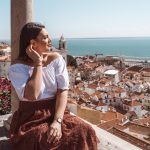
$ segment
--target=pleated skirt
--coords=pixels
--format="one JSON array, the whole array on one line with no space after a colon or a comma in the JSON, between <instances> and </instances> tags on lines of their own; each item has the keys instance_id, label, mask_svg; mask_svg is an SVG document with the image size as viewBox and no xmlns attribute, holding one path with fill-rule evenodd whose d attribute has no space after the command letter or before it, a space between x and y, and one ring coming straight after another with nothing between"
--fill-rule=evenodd
<instances>
[{"instance_id":1,"label":"pleated skirt","mask_svg":"<svg viewBox=\"0 0 150 150\"><path fill-rule=\"evenodd\" d=\"M50 100L46 99L48 100L32 101L20 101L19 105L19 109L14 113L11 124L10 131L10 141L12 148L12 150L97 150L97 138L95 132L91 126L86 123L76 116L71 115L69 111L65 110L63 121L61 125L62 129L62 136L60 140L55 143L48 143L47 140L47 132L49 128L49 126L52 122L54 117L55 111L55 100Z\"/></svg>"}]
</instances>

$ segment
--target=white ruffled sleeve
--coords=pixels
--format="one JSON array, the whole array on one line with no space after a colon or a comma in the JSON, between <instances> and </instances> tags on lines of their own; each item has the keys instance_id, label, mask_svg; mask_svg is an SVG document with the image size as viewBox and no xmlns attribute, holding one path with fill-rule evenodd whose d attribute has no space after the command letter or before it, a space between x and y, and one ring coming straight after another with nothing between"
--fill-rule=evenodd
<instances>
[{"instance_id":1,"label":"white ruffled sleeve","mask_svg":"<svg viewBox=\"0 0 150 150\"><path fill-rule=\"evenodd\" d=\"M26 83L29 77L29 73L28 68L24 67L26 66L21 66L16 64L11 66L10 66L8 74L9 80L10 78L11 83L15 89L16 92L20 100L26 100L24 97L24 92Z\"/></svg>"},{"instance_id":2,"label":"white ruffled sleeve","mask_svg":"<svg viewBox=\"0 0 150 150\"><path fill-rule=\"evenodd\" d=\"M58 56L60 57L58 58L57 59L55 67L56 79L57 85L57 89L62 89L63 90L67 89L68 91L69 87L69 82L68 73L65 60L64 60L62 56Z\"/></svg>"}]
</instances>

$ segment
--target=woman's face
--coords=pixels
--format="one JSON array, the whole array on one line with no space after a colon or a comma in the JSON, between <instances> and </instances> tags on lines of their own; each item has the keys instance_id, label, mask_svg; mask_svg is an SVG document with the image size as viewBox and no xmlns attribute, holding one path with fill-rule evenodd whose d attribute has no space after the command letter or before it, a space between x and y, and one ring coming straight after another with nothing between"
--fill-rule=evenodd
<instances>
[{"instance_id":1,"label":"woman's face","mask_svg":"<svg viewBox=\"0 0 150 150\"><path fill-rule=\"evenodd\" d=\"M42 52L47 52L50 48L51 47L52 47L51 39L49 38L47 30L44 28L43 28L38 35L36 39L32 40L34 41L33 44L33 49L35 50L40 54L44 53Z\"/></svg>"}]
</instances>

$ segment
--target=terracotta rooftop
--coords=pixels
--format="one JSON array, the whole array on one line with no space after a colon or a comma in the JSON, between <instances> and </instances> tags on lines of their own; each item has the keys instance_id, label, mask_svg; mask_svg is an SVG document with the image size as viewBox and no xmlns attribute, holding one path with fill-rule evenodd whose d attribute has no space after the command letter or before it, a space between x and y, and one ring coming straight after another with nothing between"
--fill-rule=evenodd
<instances>
[{"instance_id":1,"label":"terracotta rooftop","mask_svg":"<svg viewBox=\"0 0 150 150\"><path fill-rule=\"evenodd\" d=\"M96 105L99 106L106 106L108 105L102 102L100 102Z\"/></svg>"},{"instance_id":2,"label":"terracotta rooftop","mask_svg":"<svg viewBox=\"0 0 150 150\"><path fill-rule=\"evenodd\" d=\"M150 127L150 116L146 118L138 119L131 122L133 122L139 125L148 126L149 125Z\"/></svg>"},{"instance_id":3,"label":"terracotta rooftop","mask_svg":"<svg viewBox=\"0 0 150 150\"><path fill-rule=\"evenodd\" d=\"M90 61L89 66L93 68L97 66L97 62L91 62Z\"/></svg>"},{"instance_id":4,"label":"terracotta rooftop","mask_svg":"<svg viewBox=\"0 0 150 150\"><path fill-rule=\"evenodd\" d=\"M105 84L110 81L108 78L102 78L102 80L101 78L99 82Z\"/></svg>"},{"instance_id":5,"label":"terracotta rooftop","mask_svg":"<svg viewBox=\"0 0 150 150\"><path fill-rule=\"evenodd\" d=\"M121 113L110 111L108 111L104 113L102 111L101 114L101 120L108 121L115 119L117 119L122 120L120 119L124 118L124 115L120 114Z\"/></svg>"},{"instance_id":6,"label":"terracotta rooftop","mask_svg":"<svg viewBox=\"0 0 150 150\"><path fill-rule=\"evenodd\" d=\"M150 72L150 68L143 68L142 71L146 72Z\"/></svg>"},{"instance_id":7,"label":"terracotta rooftop","mask_svg":"<svg viewBox=\"0 0 150 150\"><path fill-rule=\"evenodd\" d=\"M82 92L81 94L84 96L85 99L89 100L90 96L89 94L83 91Z\"/></svg>"},{"instance_id":8,"label":"terracotta rooftop","mask_svg":"<svg viewBox=\"0 0 150 150\"><path fill-rule=\"evenodd\" d=\"M144 67L134 66L129 68L128 67L128 71L131 71L138 72Z\"/></svg>"},{"instance_id":9,"label":"terracotta rooftop","mask_svg":"<svg viewBox=\"0 0 150 150\"><path fill-rule=\"evenodd\" d=\"M121 88L119 88L119 87L115 89L115 92L121 93L122 92L126 92L125 89Z\"/></svg>"},{"instance_id":10,"label":"terracotta rooftop","mask_svg":"<svg viewBox=\"0 0 150 150\"><path fill-rule=\"evenodd\" d=\"M88 88L95 89L97 88L97 85L95 84L90 84L89 83Z\"/></svg>"},{"instance_id":11,"label":"terracotta rooftop","mask_svg":"<svg viewBox=\"0 0 150 150\"><path fill-rule=\"evenodd\" d=\"M129 106L138 106L143 105L141 103L136 100L133 100L131 101L123 103Z\"/></svg>"},{"instance_id":12,"label":"terracotta rooftop","mask_svg":"<svg viewBox=\"0 0 150 150\"><path fill-rule=\"evenodd\" d=\"M110 128L117 126L115 125L119 124L120 121L118 119L115 119L108 121L104 123L97 125L99 127L105 130L107 130L112 129Z\"/></svg>"},{"instance_id":13,"label":"terracotta rooftop","mask_svg":"<svg viewBox=\"0 0 150 150\"><path fill-rule=\"evenodd\" d=\"M76 104L77 104L76 99L72 98L68 98L68 99L67 103Z\"/></svg>"},{"instance_id":14,"label":"terracotta rooftop","mask_svg":"<svg viewBox=\"0 0 150 150\"><path fill-rule=\"evenodd\" d=\"M81 88L82 86L83 88L84 84L83 82L79 82L81 83L77 84L77 87Z\"/></svg>"},{"instance_id":15,"label":"terracotta rooftop","mask_svg":"<svg viewBox=\"0 0 150 150\"><path fill-rule=\"evenodd\" d=\"M144 150L149 150L148 146L150 146L148 142L145 141L131 135L125 132L124 132L121 130L114 127L110 130L110 134L111 133L129 142L137 146L138 147L142 148Z\"/></svg>"},{"instance_id":16,"label":"terracotta rooftop","mask_svg":"<svg viewBox=\"0 0 150 150\"><path fill-rule=\"evenodd\" d=\"M90 96L92 96L101 94L101 92L99 91L97 91Z\"/></svg>"},{"instance_id":17,"label":"terracotta rooftop","mask_svg":"<svg viewBox=\"0 0 150 150\"><path fill-rule=\"evenodd\" d=\"M82 94L82 91L78 88L73 88L72 90L73 92L78 94Z\"/></svg>"}]
</instances>

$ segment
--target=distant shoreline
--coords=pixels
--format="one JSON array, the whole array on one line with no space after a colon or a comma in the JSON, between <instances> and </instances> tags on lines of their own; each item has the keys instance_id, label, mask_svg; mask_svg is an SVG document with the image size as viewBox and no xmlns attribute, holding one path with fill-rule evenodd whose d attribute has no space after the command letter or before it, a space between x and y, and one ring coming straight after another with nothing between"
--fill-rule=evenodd
<instances>
[{"instance_id":1,"label":"distant shoreline","mask_svg":"<svg viewBox=\"0 0 150 150\"><path fill-rule=\"evenodd\" d=\"M129 39L142 38L150 38L150 36L146 37L88 37L74 38L65 38L68 39L125 39L125 38ZM56 39L60 39L58 38L53 38Z\"/></svg>"},{"instance_id":2,"label":"distant shoreline","mask_svg":"<svg viewBox=\"0 0 150 150\"><path fill-rule=\"evenodd\" d=\"M103 55L98 58L104 58L109 57L116 58L125 59L125 61L129 61L138 62L143 62L147 61L149 64L150 60L150 57L141 57L127 56L119 56L115 55L117 56L109 55ZM83 55L84 56L81 55L79 56L73 56L74 58L79 57L86 57L87 55ZM96 56L94 55L89 55L87 56Z\"/></svg>"},{"instance_id":3,"label":"distant shoreline","mask_svg":"<svg viewBox=\"0 0 150 150\"><path fill-rule=\"evenodd\" d=\"M67 37L66 40L69 39L125 39L125 38L129 39L142 38L150 38L150 36L138 36L134 37L135 36L131 37ZM0 42L11 41L10 39L0 39ZM53 40L57 40L61 38L58 37L56 38L52 38Z\"/></svg>"},{"instance_id":4,"label":"distant shoreline","mask_svg":"<svg viewBox=\"0 0 150 150\"><path fill-rule=\"evenodd\" d=\"M142 36L144 37L97 37L91 38L93 37L87 38L66 38L67 47L68 51L68 54L74 56L82 56L91 55L102 54L105 56L111 56L130 57L131 59L136 58L146 60L148 61L150 58L150 37ZM52 42L54 47L58 47L59 45L59 39L52 39ZM11 45L10 40L3 40L3 42L9 43L9 45Z\"/></svg>"}]
</instances>

